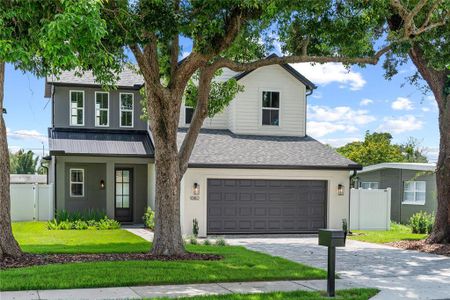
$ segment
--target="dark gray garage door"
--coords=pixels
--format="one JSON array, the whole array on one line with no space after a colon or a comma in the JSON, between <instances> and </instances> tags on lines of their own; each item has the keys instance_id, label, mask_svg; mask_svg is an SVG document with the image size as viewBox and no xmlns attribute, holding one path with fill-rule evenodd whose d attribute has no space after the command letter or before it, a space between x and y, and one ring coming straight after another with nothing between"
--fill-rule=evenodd
<instances>
[{"instance_id":1,"label":"dark gray garage door","mask_svg":"<svg viewBox=\"0 0 450 300\"><path fill-rule=\"evenodd\" d=\"M208 234L239 233L281 233L316 232L320 228L326 227L326 181L296 180L261 180L227 179L209 179L207 189L208 222L207 226Z\"/></svg>"}]
</instances>

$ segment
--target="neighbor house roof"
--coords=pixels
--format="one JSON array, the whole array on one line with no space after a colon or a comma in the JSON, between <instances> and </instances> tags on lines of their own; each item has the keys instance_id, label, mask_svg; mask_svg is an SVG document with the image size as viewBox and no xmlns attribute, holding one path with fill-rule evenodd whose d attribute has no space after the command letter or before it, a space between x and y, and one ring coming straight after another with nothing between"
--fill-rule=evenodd
<instances>
[{"instance_id":1,"label":"neighbor house roof","mask_svg":"<svg viewBox=\"0 0 450 300\"><path fill-rule=\"evenodd\" d=\"M81 77L77 75L75 71L65 71L57 76L54 75L46 77L45 97L51 97L51 92L50 85L80 86L88 86L97 87L102 85L96 81L91 71L87 71L82 73ZM125 67L123 71L119 74L119 78L115 85L120 88L137 89L141 88L144 83L144 78L133 69L129 67Z\"/></svg>"},{"instance_id":2,"label":"neighbor house roof","mask_svg":"<svg viewBox=\"0 0 450 300\"><path fill-rule=\"evenodd\" d=\"M39 184L43 184L47 183L47 176L45 175L25 174L11 174L10 177L10 183L13 184L32 184L36 183Z\"/></svg>"},{"instance_id":3,"label":"neighbor house roof","mask_svg":"<svg viewBox=\"0 0 450 300\"><path fill-rule=\"evenodd\" d=\"M122 130L106 130L78 129L71 129L49 128L49 141L50 155L91 155L114 156L154 157L154 148L149 135L148 131Z\"/></svg>"},{"instance_id":4,"label":"neighbor house roof","mask_svg":"<svg viewBox=\"0 0 450 300\"><path fill-rule=\"evenodd\" d=\"M361 166L342 156L329 147L308 136L304 137L270 136L240 135L233 134L228 130L222 130L202 129L200 132L189 162L189 167L206 168L266 168L289 169L361 169ZM188 129L179 129L178 136L178 142L180 147Z\"/></svg>"},{"instance_id":5,"label":"neighbor house roof","mask_svg":"<svg viewBox=\"0 0 450 300\"><path fill-rule=\"evenodd\" d=\"M400 163L382 163L368 166L363 168L362 170L358 172L359 174L378 170L383 169L402 169L406 170L427 171L435 171L436 169L436 165L432 163L404 163L398 162Z\"/></svg>"}]
</instances>

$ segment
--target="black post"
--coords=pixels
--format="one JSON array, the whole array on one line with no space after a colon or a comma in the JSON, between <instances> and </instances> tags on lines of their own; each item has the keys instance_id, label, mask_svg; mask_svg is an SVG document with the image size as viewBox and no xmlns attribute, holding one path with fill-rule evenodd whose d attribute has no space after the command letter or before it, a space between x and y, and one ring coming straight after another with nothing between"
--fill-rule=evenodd
<instances>
[{"instance_id":1,"label":"black post","mask_svg":"<svg viewBox=\"0 0 450 300\"><path fill-rule=\"evenodd\" d=\"M335 295L335 260L336 248L332 246L328 246L328 264L327 285L327 293L329 297L334 297Z\"/></svg>"}]
</instances>

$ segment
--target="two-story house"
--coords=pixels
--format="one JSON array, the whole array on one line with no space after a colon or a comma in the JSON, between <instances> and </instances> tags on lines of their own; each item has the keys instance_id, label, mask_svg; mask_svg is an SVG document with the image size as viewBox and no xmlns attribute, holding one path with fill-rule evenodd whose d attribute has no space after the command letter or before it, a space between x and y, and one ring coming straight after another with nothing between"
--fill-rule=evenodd
<instances>
[{"instance_id":1,"label":"two-story house","mask_svg":"<svg viewBox=\"0 0 450 300\"><path fill-rule=\"evenodd\" d=\"M223 112L205 121L190 159L188 169L181 183L181 221L183 234L191 234L193 218L198 220L201 237L210 234L245 233L287 233L316 232L320 227L341 228L343 219L348 219L349 205L349 171L362 168L306 134L307 97L317 87L289 65L265 66L252 72L236 73L225 69L219 81L235 77L244 88ZM56 208L69 210L102 209L110 216L122 222L140 222L146 205L154 206L155 187L154 151L146 122L141 119L141 100L139 89L142 85L142 77L126 70L120 76L117 91L104 92L89 73L80 78L69 72L63 74L57 79L47 78L47 96L52 98L52 126L49 130L51 163L50 180L55 183ZM180 116L179 129L180 145L193 114L193 108L183 106Z\"/></svg>"}]
</instances>

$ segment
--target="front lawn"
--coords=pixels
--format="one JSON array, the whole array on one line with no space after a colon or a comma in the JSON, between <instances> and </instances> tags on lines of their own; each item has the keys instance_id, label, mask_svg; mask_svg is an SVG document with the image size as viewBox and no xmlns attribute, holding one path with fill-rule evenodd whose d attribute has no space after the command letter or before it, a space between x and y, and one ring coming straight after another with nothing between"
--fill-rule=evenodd
<instances>
[{"instance_id":1,"label":"front lawn","mask_svg":"<svg viewBox=\"0 0 450 300\"><path fill-rule=\"evenodd\" d=\"M410 227L402 224L392 223L390 231L378 231L356 230L352 230L356 235L349 235L348 238L355 240L366 242L377 243L381 244L400 241L403 240L420 240L426 238L427 234L413 234Z\"/></svg>"},{"instance_id":2,"label":"front lawn","mask_svg":"<svg viewBox=\"0 0 450 300\"><path fill-rule=\"evenodd\" d=\"M301 279L322 279L326 277L325 271L296 263L282 258L248 250L243 247L231 246L210 246L188 245L187 250L192 252L211 253L223 256L223 260L215 261L127 261L56 264L4 270L0 271L0 290L56 289L63 288L76 288L147 285L223 282ZM91 230L79 231L50 231L41 223L14 223L14 233L24 250L33 253L71 253L82 251L87 253L116 251L120 250L134 252L147 251L151 245L142 239L122 230L98 231Z\"/></svg>"},{"instance_id":3,"label":"front lawn","mask_svg":"<svg viewBox=\"0 0 450 300\"><path fill-rule=\"evenodd\" d=\"M180 298L178 299L189 300L278 300L282 299L287 300L295 300L299 299L306 300L320 300L331 299L326 296L325 292L294 291L292 292L280 292L256 294L231 294L223 295L203 296ZM350 289L346 290L336 291L336 299L349 300L365 300L369 299L374 296L378 293L378 289Z\"/></svg>"}]
</instances>

